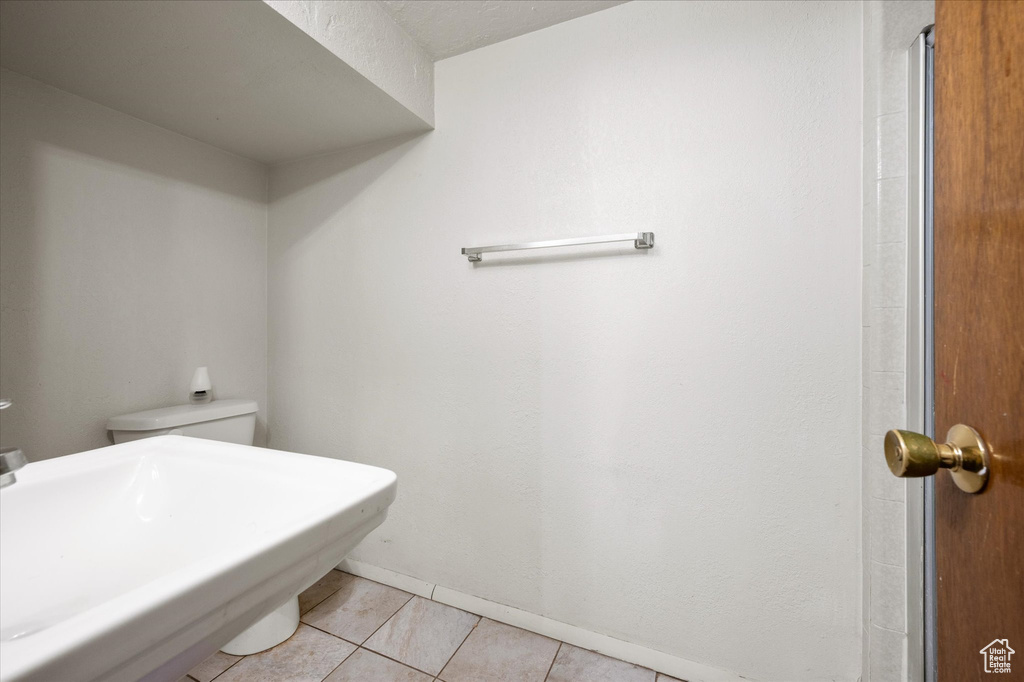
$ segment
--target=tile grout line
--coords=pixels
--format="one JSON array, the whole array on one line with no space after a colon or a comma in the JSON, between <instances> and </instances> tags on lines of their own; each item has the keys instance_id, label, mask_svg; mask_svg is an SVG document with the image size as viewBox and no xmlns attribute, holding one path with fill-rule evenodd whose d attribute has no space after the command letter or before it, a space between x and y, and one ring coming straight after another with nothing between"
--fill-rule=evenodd
<instances>
[{"instance_id":1,"label":"tile grout line","mask_svg":"<svg viewBox=\"0 0 1024 682\"><path fill-rule=\"evenodd\" d=\"M368 636L361 642L356 642L352 641L328 631L322 628L307 622L300 619L300 624L306 625L312 628L325 633L360 648L367 641L411 601L416 595L410 594L410 598L404 602L391 614ZM372 651L371 648L366 650Z\"/></svg>"},{"instance_id":2,"label":"tile grout line","mask_svg":"<svg viewBox=\"0 0 1024 682\"><path fill-rule=\"evenodd\" d=\"M360 644L346 639L319 627L305 622L299 622L301 624L331 636L358 648L358 647L362 646Z\"/></svg>"},{"instance_id":3,"label":"tile grout line","mask_svg":"<svg viewBox=\"0 0 1024 682\"><path fill-rule=\"evenodd\" d=\"M453 652L445 662L438 674L436 679L440 680L440 676L456 655L465 643L477 628L484 618L476 614L471 614L477 616L478 619L471 629ZM471 613L467 611L466 613Z\"/></svg>"},{"instance_id":4,"label":"tile grout line","mask_svg":"<svg viewBox=\"0 0 1024 682\"><path fill-rule=\"evenodd\" d=\"M363 645L370 639L414 599L416 595L410 593L410 597L404 602L368 636L360 643L354 643L339 636L311 625L310 626L348 643L353 644L357 647L352 653L361 649L380 656L387 659L433 678L436 677L427 672L422 670L382 653L369 648Z\"/></svg>"},{"instance_id":5,"label":"tile grout line","mask_svg":"<svg viewBox=\"0 0 1024 682\"><path fill-rule=\"evenodd\" d=\"M885 566L890 568L905 569L905 566L901 565L893 564L881 561L875 559L869 558L870 563L874 563L881 566Z\"/></svg>"},{"instance_id":6,"label":"tile grout line","mask_svg":"<svg viewBox=\"0 0 1024 682\"><path fill-rule=\"evenodd\" d=\"M876 495L871 495L870 500L874 501L891 502L905 504L905 498L898 499L894 499L885 497L880 497Z\"/></svg>"},{"instance_id":7,"label":"tile grout line","mask_svg":"<svg viewBox=\"0 0 1024 682\"><path fill-rule=\"evenodd\" d=\"M345 585L340 585L327 595L300 613L300 622L303 622L302 617L314 610L318 606L325 602L339 592ZM357 578L353 574L349 574L336 568L330 570L333 571L337 571L343 575L349 576L351 578Z\"/></svg>"},{"instance_id":8,"label":"tile grout line","mask_svg":"<svg viewBox=\"0 0 1024 682\"><path fill-rule=\"evenodd\" d=\"M328 674L321 678L321 682L329 677L360 649L358 646L354 649L339 662Z\"/></svg>"},{"instance_id":9,"label":"tile grout line","mask_svg":"<svg viewBox=\"0 0 1024 682\"><path fill-rule=\"evenodd\" d=\"M561 649L564 642L559 641L559 646L549 666L548 670L546 674L543 682L547 682L549 677L555 661Z\"/></svg>"},{"instance_id":10,"label":"tile grout line","mask_svg":"<svg viewBox=\"0 0 1024 682\"><path fill-rule=\"evenodd\" d=\"M430 676L434 680L440 680L440 674L452 659L479 624L483 618L478 614L470 614L477 617L477 621L448 659L447 659L439 672L435 675L417 668L407 663L391 657L387 655L364 646L365 642L369 641L373 636L379 630L418 595L412 594L409 599L400 606L398 610L394 613L383 623L368 637L364 640L363 644L357 645L358 647L409 668ZM433 583L431 591L431 595L428 600L433 602L433 595L437 585ZM439 604L442 602L434 602ZM472 613L467 611L464 613Z\"/></svg>"},{"instance_id":11,"label":"tile grout line","mask_svg":"<svg viewBox=\"0 0 1024 682\"><path fill-rule=\"evenodd\" d=\"M402 666L421 673L429 677L434 678L435 676L428 672L418 668L416 668L408 663L402 661L382 653L363 646L358 646L357 649L361 649L372 654L376 655L396 663Z\"/></svg>"},{"instance_id":12,"label":"tile grout line","mask_svg":"<svg viewBox=\"0 0 1024 682\"><path fill-rule=\"evenodd\" d=\"M236 665L246 658L248 656L241 656L224 670L217 674L211 681L212 682L223 675L229 670ZM191 679L196 679L195 677ZM188 676L191 677L191 675Z\"/></svg>"},{"instance_id":13,"label":"tile grout line","mask_svg":"<svg viewBox=\"0 0 1024 682\"><path fill-rule=\"evenodd\" d=\"M424 670L417 668L410 664L369 648L364 645L381 629L388 623L418 595L406 593L410 596L369 635L363 639L361 643L357 643L304 621L300 619L300 625L304 625L314 630L319 631L354 647L352 651L347 655L324 677L319 681L322 682L332 675L349 660L357 652L361 649L369 653L380 657L430 678L431 682L444 682L441 676L446 668L456 656L483 620L484 616L467 611L463 612L477 617L477 621L442 666L440 671L436 674L432 674ZM565 642L561 640L553 640L558 642L558 647L552 658L542 682L548 682L555 663ZM221 676L250 655L240 657L211 680L212 682ZM304 611L307 614L322 603L336 594L341 589L340 587L329 595ZM198 682L198 680L187 673L186 676L190 682ZM432 602L436 584L431 588L431 595L428 599ZM896 631L873 624L880 629L895 633ZM662 673L652 669L655 675L655 682ZM359 576L352 576L359 579Z\"/></svg>"},{"instance_id":14,"label":"tile grout line","mask_svg":"<svg viewBox=\"0 0 1024 682\"><path fill-rule=\"evenodd\" d=\"M402 662L362 646L362 643L353 642L321 628L306 622L301 618L306 614L339 592L342 586L339 587L314 604L307 608L304 613L300 615L299 625L304 625L318 631L340 640L356 647L343 660L324 677L321 681L332 674L359 649L363 649L372 653L376 654L429 676L436 680L436 676L408 665ZM410 597L397 608L390 616L367 637L362 642L367 641L411 601L416 595L410 593ZM236 665L249 656L242 656L210 680L212 682L223 675L229 670ZM194 682L199 682L189 674L184 675ZM339 572L357 578L359 577L344 572L337 569L330 570L339 570Z\"/></svg>"},{"instance_id":15,"label":"tile grout line","mask_svg":"<svg viewBox=\"0 0 1024 682\"><path fill-rule=\"evenodd\" d=\"M347 644L350 644L355 647L345 658L335 669L331 671L332 673L339 668L341 668L341 665L354 653L360 649L378 655L383 658L386 658L399 665L414 670L419 673L422 673L428 677L435 677L424 670L420 670L420 669L403 662L397 658L393 658L385 653L381 653L380 651L376 651L367 646L362 646L362 644L357 644L350 639L346 639L326 630L322 630L316 627L317 626L312 626L307 623L303 623L302 625L322 633L326 635L330 635L336 639L339 639ZM388 620L381 624L365 641L369 641L371 636L372 638L377 631L384 627L384 625L394 617L394 612L388 616ZM401 610L400 606L395 613ZM403 606L407 604L402 604Z\"/></svg>"},{"instance_id":16,"label":"tile grout line","mask_svg":"<svg viewBox=\"0 0 1024 682\"><path fill-rule=\"evenodd\" d=\"M410 597L404 602L367 637L363 641L357 645L361 647L402 610L414 599L416 595L409 593Z\"/></svg>"},{"instance_id":17,"label":"tile grout line","mask_svg":"<svg viewBox=\"0 0 1024 682\"><path fill-rule=\"evenodd\" d=\"M360 645L356 645L370 652L381 656L401 665L425 674L432 677L434 682L445 682L440 676L444 670L451 661L459 651L468 639L479 625L485 618L485 616L461 609L457 609L458 608L441 602L435 602L451 608L454 608L468 614L476 616L478 619L473 627L453 653L446 662L439 673L435 676L432 676L428 673L397 659L392 658L374 650L367 647ZM543 682L547 682L547 680L553 667L556 658L562 647L566 642L549 637L547 638L558 642L560 646L556 650L555 656L553 657L550 665L546 675ZM658 676L664 675L664 676L668 677L667 675L655 669L651 668L644 668L652 671L655 676L654 682L657 682ZM430 601L434 601L433 598L434 591L436 590L437 584L432 585ZM423 599L427 599L429 598L414 594L412 598L405 603L408 604L414 597L418 596ZM613 657L608 657L613 659L612 660L620 661L623 659L617 659ZM367 581L371 579L365 578L360 578ZM405 605L404 603L403 606L399 608L399 612ZM388 586L383 583L377 583L386 586ZM368 641L372 635L364 641ZM679 682L686 682L684 679ZM372 580L371 580L371 582L377 582ZM348 575L354 575L353 573ZM359 575L354 577L360 577ZM516 629L522 629L521 627ZM638 667L644 667L643 665ZM398 588L392 588L395 589L400 589ZM512 627L517 627L515 626L509 626ZM393 613L392 617L395 615ZM636 665L635 663L631 665Z\"/></svg>"},{"instance_id":18,"label":"tile grout line","mask_svg":"<svg viewBox=\"0 0 1024 682\"><path fill-rule=\"evenodd\" d=\"M876 624L878 623L871 622L868 627L873 627L886 632L894 634L904 635L908 634L905 631L895 630Z\"/></svg>"},{"instance_id":19,"label":"tile grout line","mask_svg":"<svg viewBox=\"0 0 1024 682\"><path fill-rule=\"evenodd\" d=\"M300 616L308 613L334 595L339 592L342 586L340 586L322 599L307 608ZM342 572L338 571L344 575L349 575ZM332 569L333 571L338 569Z\"/></svg>"}]
</instances>

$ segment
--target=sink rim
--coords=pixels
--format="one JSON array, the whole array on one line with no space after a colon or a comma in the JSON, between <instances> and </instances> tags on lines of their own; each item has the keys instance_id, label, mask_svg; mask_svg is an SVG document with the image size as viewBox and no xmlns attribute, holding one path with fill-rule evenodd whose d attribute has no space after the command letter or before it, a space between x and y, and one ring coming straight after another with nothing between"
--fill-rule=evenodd
<instances>
[{"instance_id":1,"label":"sink rim","mask_svg":"<svg viewBox=\"0 0 1024 682\"><path fill-rule=\"evenodd\" d=\"M27 476L2 494L22 486L19 497L34 488L116 460L134 460L149 453L166 454L182 451L209 454L211 450L249 458L259 457L265 466L289 466L297 463L306 473L333 468L337 473L357 471L367 474L363 494L340 496L337 502L319 504L285 524L242 545L236 545L200 557L114 597L76 613L25 636L0 642L4 655L0 657L0 675L4 680L33 675L130 628L144 625L157 634L150 635L151 649L221 609L228 616L228 607L275 578L278 573L298 567L332 543L357 532L370 521L379 526L396 495L397 477L392 471L341 460L179 436L160 436L106 447L31 464L23 469ZM198 612L184 606L191 594L223 583L217 601ZM375 509L355 522L341 520L361 505ZM112 672L144 654L145 650L134 655L122 655L109 666ZM302 579L314 582L319 576Z\"/></svg>"}]
</instances>

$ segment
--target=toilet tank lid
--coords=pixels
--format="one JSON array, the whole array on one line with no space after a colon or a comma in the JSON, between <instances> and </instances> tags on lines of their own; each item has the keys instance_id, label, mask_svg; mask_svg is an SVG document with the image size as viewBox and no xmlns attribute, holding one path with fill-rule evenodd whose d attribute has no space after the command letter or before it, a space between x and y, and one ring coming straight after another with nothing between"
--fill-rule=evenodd
<instances>
[{"instance_id":1,"label":"toilet tank lid","mask_svg":"<svg viewBox=\"0 0 1024 682\"><path fill-rule=\"evenodd\" d=\"M259 409L256 401L240 399L230 399L228 400L217 400L204 404L187 404L149 410L110 418L107 424L107 429L113 431L142 431L172 428L254 413Z\"/></svg>"}]
</instances>

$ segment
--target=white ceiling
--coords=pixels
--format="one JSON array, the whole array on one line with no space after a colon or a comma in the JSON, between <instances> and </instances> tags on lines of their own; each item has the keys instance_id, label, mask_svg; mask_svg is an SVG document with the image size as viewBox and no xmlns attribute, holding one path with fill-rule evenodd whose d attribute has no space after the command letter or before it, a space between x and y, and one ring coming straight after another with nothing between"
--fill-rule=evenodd
<instances>
[{"instance_id":1,"label":"white ceiling","mask_svg":"<svg viewBox=\"0 0 1024 682\"><path fill-rule=\"evenodd\" d=\"M449 57L621 4L628 0L381 0L382 4L404 30L427 51L435 61Z\"/></svg>"},{"instance_id":2,"label":"white ceiling","mask_svg":"<svg viewBox=\"0 0 1024 682\"><path fill-rule=\"evenodd\" d=\"M3 0L0 4L0 65L132 116L257 161L276 163L395 136L428 130L430 126L264 2L184 2L169 0L139 2L62 0Z\"/></svg>"}]
</instances>

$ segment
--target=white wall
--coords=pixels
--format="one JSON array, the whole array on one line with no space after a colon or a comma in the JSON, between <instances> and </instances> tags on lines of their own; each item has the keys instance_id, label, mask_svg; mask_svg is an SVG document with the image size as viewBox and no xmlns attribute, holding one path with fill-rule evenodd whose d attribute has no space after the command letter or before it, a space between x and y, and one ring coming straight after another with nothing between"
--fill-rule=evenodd
<instances>
[{"instance_id":1,"label":"white wall","mask_svg":"<svg viewBox=\"0 0 1024 682\"><path fill-rule=\"evenodd\" d=\"M192 371L197 365L209 365L217 397L248 397L266 407L266 168L3 69L0 89L0 393L16 402L2 417L2 444L22 446L31 461L110 444L104 424L111 415L185 402ZM265 410L259 417L258 438L264 439Z\"/></svg>"},{"instance_id":2,"label":"white wall","mask_svg":"<svg viewBox=\"0 0 1024 682\"><path fill-rule=\"evenodd\" d=\"M860 438L861 7L856 3L655 3L633 2L436 64L436 131L416 139L385 143L277 168L270 175L270 445L376 464L398 472L401 492L388 521L355 551L356 559L760 680L856 680L861 653ZM655 231L658 246L646 254L622 246L491 257L474 267L458 254L462 246L637 230Z\"/></svg>"},{"instance_id":3,"label":"white wall","mask_svg":"<svg viewBox=\"0 0 1024 682\"><path fill-rule=\"evenodd\" d=\"M374 84L431 126L434 122L434 65L427 52L408 35L376 0L263 0L269 5Z\"/></svg>"}]
</instances>

